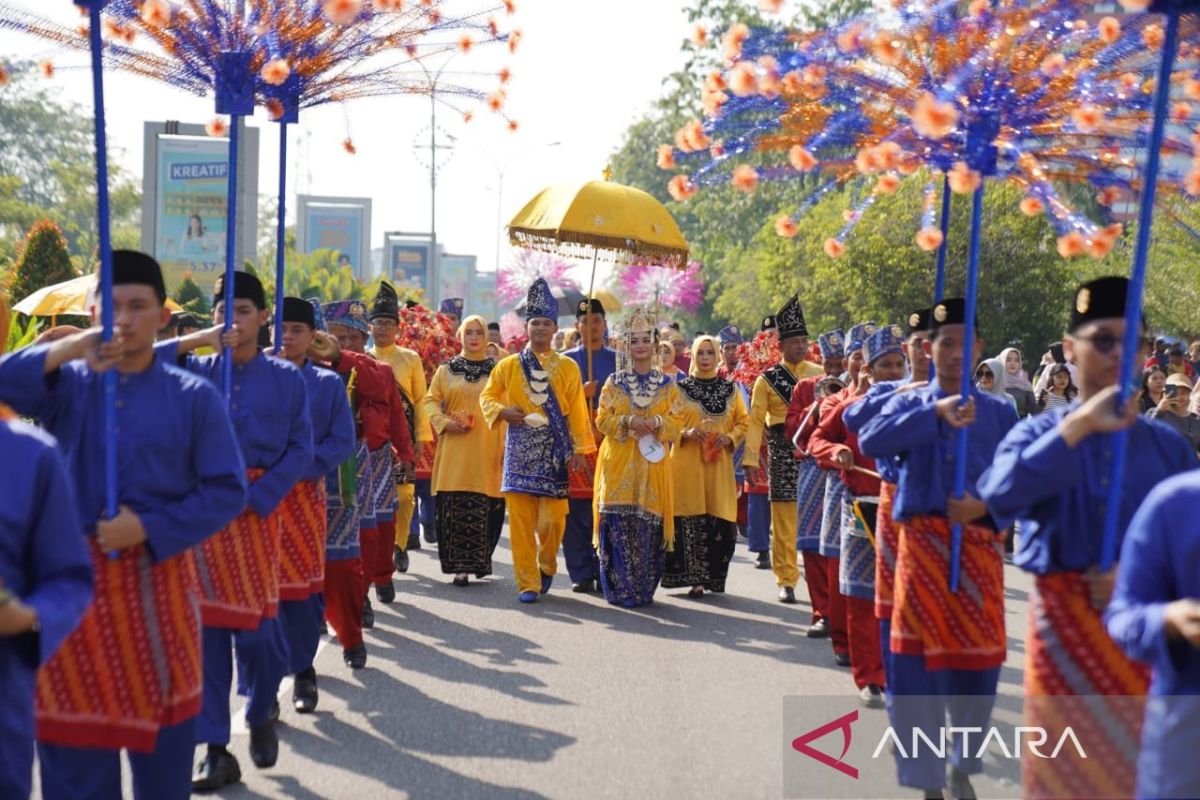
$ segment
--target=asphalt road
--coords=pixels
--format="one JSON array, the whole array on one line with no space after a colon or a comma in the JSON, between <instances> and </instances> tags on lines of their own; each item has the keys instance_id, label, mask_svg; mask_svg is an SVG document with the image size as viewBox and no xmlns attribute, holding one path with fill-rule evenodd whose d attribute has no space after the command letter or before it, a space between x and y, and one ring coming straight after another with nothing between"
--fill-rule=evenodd
<instances>
[{"instance_id":1,"label":"asphalt road","mask_svg":"<svg viewBox=\"0 0 1200 800\"><path fill-rule=\"evenodd\" d=\"M376 628L368 633L368 668L353 673L342 664L337 642L324 646L318 658L320 704L316 715L300 716L290 709L290 689L285 685L279 762L273 770L257 771L248 760L245 735L236 736L233 746L243 765L244 784L219 795L230 798L691 798L779 798L782 791L783 696L854 694L848 669L835 667L828 642L804 637L810 610L801 587L798 606L777 603L772 572L756 569L740 542L726 593L692 601L683 590L659 591L654 605L633 611L610 607L599 594L573 595L563 567L552 592L531 606L517 604L506 538L497 552L496 576L463 588L450 585L429 545L413 555L409 574L397 577L398 601L389 608L376 603ZM1007 567L1010 660L1002 672L998 715L1018 712L1028 582L1020 572Z\"/></svg>"}]
</instances>

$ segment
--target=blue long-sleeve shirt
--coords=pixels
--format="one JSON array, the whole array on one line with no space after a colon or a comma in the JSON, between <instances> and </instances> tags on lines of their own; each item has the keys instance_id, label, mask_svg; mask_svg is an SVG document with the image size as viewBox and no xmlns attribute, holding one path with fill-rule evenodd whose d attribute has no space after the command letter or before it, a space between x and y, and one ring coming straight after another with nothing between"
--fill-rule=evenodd
<instances>
[{"instance_id":1,"label":"blue long-sleeve shirt","mask_svg":"<svg viewBox=\"0 0 1200 800\"><path fill-rule=\"evenodd\" d=\"M323 478L353 454L355 446L355 428L353 414L347 397L346 386L336 373L307 362L301 371L306 383L312 425L313 455L311 464L301 477L305 480Z\"/></svg>"},{"instance_id":2,"label":"blue long-sleeve shirt","mask_svg":"<svg viewBox=\"0 0 1200 800\"><path fill-rule=\"evenodd\" d=\"M862 428L881 411L894 392L907 382L900 380L872 384L858 402L846 408L843 413L843 422L848 432L859 435ZM889 458L876 458L876 469L884 481L895 484L899 481L899 460L896 456Z\"/></svg>"},{"instance_id":3,"label":"blue long-sleeve shirt","mask_svg":"<svg viewBox=\"0 0 1200 800\"><path fill-rule=\"evenodd\" d=\"M147 535L146 547L155 561L166 560L196 545L226 526L244 508L246 496L245 470L224 405L212 384L156 358L147 371L118 375L116 397L117 486L119 503L127 506L139 516ZM65 456L75 493L77 515L86 533L93 534L105 507L105 447L103 375L91 371L83 362L72 362L44 375L47 346L34 346L0 358L0 399L24 415L35 418L55 436Z\"/></svg>"},{"instance_id":4,"label":"blue long-sleeve shirt","mask_svg":"<svg viewBox=\"0 0 1200 800\"><path fill-rule=\"evenodd\" d=\"M248 487L247 505L260 516L267 517L310 468L313 455L312 425L304 378L293 364L268 357L260 351L246 364L233 364L233 380L228 411L246 468L266 471ZM205 356L187 356L181 361L184 368L219 385L223 378L223 354ZM156 351L161 356L173 360L177 358L177 339L158 344Z\"/></svg>"},{"instance_id":5,"label":"blue long-sleeve shirt","mask_svg":"<svg viewBox=\"0 0 1200 800\"><path fill-rule=\"evenodd\" d=\"M600 393L600 389L611 375L616 372L616 352L607 346L603 346L599 349L592 352L592 375L598 387L593 398L590 402L590 410L594 415L598 408ZM587 349L581 345L567 350L563 354L576 362L580 369L583 382L588 382Z\"/></svg>"},{"instance_id":6,"label":"blue long-sleeve shirt","mask_svg":"<svg viewBox=\"0 0 1200 800\"><path fill-rule=\"evenodd\" d=\"M981 497L995 516L1015 518L1021 522L1019 547L1014 558L1014 564L1034 574L1085 570L1099 562L1111 464L1111 434L1091 435L1071 449L1057 430L1063 418L1079 405L1075 404L1021 420L1003 440L990 467L979 482ZM1118 533L1122 535L1141 502L1159 482L1197 466L1196 456L1182 436L1164 424L1140 416L1130 430L1125 473L1120 498Z\"/></svg>"},{"instance_id":7,"label":"blue long-sleeve shirt","mask_svg":"<svg viewBox=\"0 0 1200 800\"><path fill-rule=\"evenodd\" d=\"M1200 797L1200 764L1195 756L1200 746L1200 649L1185 640L1167 640L1164 624L1166 605L1182 598L1200 598L1200 519L1195 511L1200 505L1200 469L1167 479L1152 490L1129 524L1120 558L1114 594L1104 616L1109 635L1130 657L1150 664L1153 669L1139 754L1137 797Z\"/></svg>"},{"instance_id":8,"label":"blue long-sleeve shirt","mask_svg":"<svg viewBox=\"0 0 1200 800\"><path fill-rule=\"evenodd\" d=\"M859 435L859 444L864 453L877 459L898 457L898 475L894 514L896 520L906 520L919 515L945 515L954 484L957 430L938 419L935 403L949 395L934 383L906 393L891 395L877 415L863 426ZM969 428L966 473L966 491L979 497L977 482L989 465L1000 442L1018 420L1011 403L971 388L976 410L975 421ZM997 528L1006 527L1007 521L996 519Z\"/></svg>"},{"instance_id":9,"label":"blue long-sleeve shirt","mask_svg":"<svg viewBox=\"0 0 1200 800\"><path fill-rule=\"evenodd\" d=\"M0 704L0 795L28 797L33 759L35 678L37 668L49 658L80 621L94 594L91 560L65 467L51 436L20 421L0 421L0 531L0 581L4 588L36 611L40 632L0 638L0 673L3 677L4 702Z\"/></svg>"}]
</instances>

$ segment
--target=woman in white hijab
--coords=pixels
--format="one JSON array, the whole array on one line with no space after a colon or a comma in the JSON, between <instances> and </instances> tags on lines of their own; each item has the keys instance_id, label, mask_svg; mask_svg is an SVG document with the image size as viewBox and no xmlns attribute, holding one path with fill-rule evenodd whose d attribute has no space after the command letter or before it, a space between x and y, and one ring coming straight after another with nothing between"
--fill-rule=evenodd
<instances>
[{"instance_id":1,"label":"woman in white hijab","mask_svg":"<svg viewBox=\"0 0 1200 800\"><path fill-rule=\"evenodd\" d=\"M1022 353L1016 348L1010 347L1003 350L998 357L1002 365L1004 389L1015 401L1018 417L1022 418L1036 413L1040 410L1033 387L1023 367Z\"/></svg>"},{"instance_id":2,"label":"woman in white hijab","mask_svg":"<svg viewBox=\"0 0 1200 800\"><path fill-rule=\"evenodd\" d=\"M1007 400L1015 413L1018 413L1016 400L1005 391L1005 371L1003 363L999 358L985 359L976 369L975 376L976 388L983 392L991 394L999 398Z\"/></svg>"}]
</instances>

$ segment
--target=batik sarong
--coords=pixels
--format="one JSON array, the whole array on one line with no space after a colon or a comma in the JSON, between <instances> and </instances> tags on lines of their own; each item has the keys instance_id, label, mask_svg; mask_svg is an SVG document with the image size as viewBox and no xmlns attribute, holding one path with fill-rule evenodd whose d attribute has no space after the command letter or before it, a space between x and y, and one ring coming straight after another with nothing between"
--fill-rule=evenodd
<instances>
[{"instance_id":1,"label":"batik sarong","mask_svg":"<svg viewBox=\"0 0 1200 800\"><path fill-rule=\"evenodd\" d=\"M766 430L766 441L768 449L768 474L769 496L771 502L796 502L799 461L794 457L794 447L785 434L784 424L771 425Z\"/></svg>"},{"instance_id":2,"label":"batik sarong","mask_svg":"<svg viewBox=\"0 0 1200 800\"><path fill-rule=\"evenodd\" d=\"M663 519L637 507L617 508L610 507L599 513L598 548L601 587L608 603L630 607L651 603L662 575L664 554Z\"/></svg>"},{"instance_id":3,"label":"batik sarong","mask_svg":"<svg viewBox=\"0 0 1200 800\"><path fill-rule=\"evenodd\" d=\"M1111 798L1135 796L1136 771L1145 696L1149 683L1149 668L1128 658L1108 635L1099 612L1093 608L1083 576L1073 571L1036 576L1029 603L1029 632L1025 664L1025 725L1045 729L1049 743L1057 744L1068 727L1086 736L1086 760L1072 747L1063 748L1054 759L1022 758L1023 797L1032 798Z\"/></svg>"},{"instance_id":4,"label":"batik sarong","mask_svg":"<svg viewBox=\"0 0 1200 800\"><path fill-rule=\"evenodd\" d=\"M262 620L277 616L279 596L279 563L281 510L287 501L287 496L265 519L248 507L224 529L204 541L195 552L201 592L200 606L202 622L206 626L249 630L257 628ZM258 479L266 470L250 469L247 474L251 482Z\"/></svg>"},{"instance_id":5,"label":"batik sarong","mask_svg":"<svg viewBox=\"0 0 1200 800\"><path fill-rule=\"evenodd\" d=\"M797 501L797 549L801 552L819 552L824 495L826 482L825 473L812 458L804 458L798 462Z\"/></svg>"},{"instance_id":6,"label":"batik sarong","mask_svg":"<svg viewBox=\"0 0 1200 800\"><path fill-rule=\"evenodd\" d=\"M570 499L592 499L595 472L599 450L586 454L587 464L587 469L580 471L568 471L568 495Z\"/></svg>"},{"instance_id":7,"label":"batik sarong","mask_svg":"<svg viewBox=\"0 0 1200 800\"><path fill-rule=\"evenodd\" d=\"M375 527L392 524L398 502L394 474L396 460L390 444L369 453L369 477L371 501L374 512Z\"/></svg>"},{"instance_id":8,"label":"batik sarong","mask_svg":"<svg viewBox=\"0 0 1200 800\"><path fill-rule=\"evenodd\" d=\"M160 728L175 725L196 715L200 711L202 679L198 587L194 551L190 550L161 562L153 562L144 545L128 549L115 559L100 551L95 538L88 538L94 571L95 595L80 624L38 672L36 703L37 739L42 742L79 748L128 749L139 752L152 752Z\"/></svg>"},{"instance_id":9,"label":"batik sarong","mask_svg":"<svg viewBox=\"0 0 1200 800\"><path fill-rule=\"evenodd\" d=\"M824 471L825 485L823 500L819 550L820 554L827 557L838 558L840 554L841 532L843 517L843 501L847 494L847 488L838 471Z\"/></svg>"},{"instance_id":10,"label":"batik sarong","mask_svg":"<svg viewBox=\"0 0 1200 800\"><path fill-rule=\"evenodd\" d=\"M730 562L735 550L737 534L735 523L709 515L676 516L674 520L674 550L665 554L662 587L667 588L702 586L713 592L720 593L724 592Z\"/></svg>"},{"instance_id":11,"label":"batik sarong","mask_svg":"<svg viewBox=\"0 0 1200 800\"><path fill-rule=\"evenodd\" d=\"M991 529L976 525L963 526L959 591L952 593L949 589L951 525L946 517L917 516L908 520L899 546L891 632L891 649L894 653L922 656L927 670L982 670L999 667L1005 660L1006 651L1002 547L1002 537Z\"/></svg>"},{"instance_id":12,"label":"batik sarong","mask_svg":"<svg viewBox=\"0 0 1200 800\"><path fill-rule=\"evenodd\" d=\"M505 513L504 498L494 498L482 493L440 491L434 497L436 523L439 534L437 545L440 564L443 574L465 573L483 577L492 573L492 558L500 537Z\"/></svg>"},{"instance_id":13,"label":"batik sarong","mask_svg":"<svg viewBox=\"0 0 1200 800\"><path fill-rule=\"evenodd\" d=\"M281 600L291 601L304 600L321 590L323 572L321 568L327 537L327 519L324 482L316 480L298 481L287 496L287 502L281 503L280 516L281 534L279 595Z\"/></svg>"},{"instance_id":14,"label":"batik sarong","mask_svg":"<svg viewBox=\"0 0 1200 800\"><path fill-rule=\"evenodd\" d=\"M890 620L892 612L894 577L900 529L899 524L892 519L896 485L883 480L881 484L875 531L875 613L877 618Z\"/></svg>"},{"instance_id":15,"label":"batik sarong","mask_svg":"<svg viewBox=\"0 0 1200 800\"><path fill-rule=\"evenodd\" d=\"M365 441L360 439L356 444L352 475L347 475L341 467L326 476L327 500L327 533L324 557L331 562L358 558L360 554L360 516L362 509L369 505L370 489L368 481L364 480L369 457Z\"/></svg>"},{"instance_id":16,"label":"batik sarong","mask_svg":"<svg viewBox=\"0 0 1200 800\"><path fill-rule=\"evenodd\" d=\"M879 499L874 497L851 497L848 492L843 502L843 518L840 542L839 587L842 595L874 602L875 553L867 525L874 525L874 519L863 520L862 513L871 514Z\"/></svg>"}]
</instances>

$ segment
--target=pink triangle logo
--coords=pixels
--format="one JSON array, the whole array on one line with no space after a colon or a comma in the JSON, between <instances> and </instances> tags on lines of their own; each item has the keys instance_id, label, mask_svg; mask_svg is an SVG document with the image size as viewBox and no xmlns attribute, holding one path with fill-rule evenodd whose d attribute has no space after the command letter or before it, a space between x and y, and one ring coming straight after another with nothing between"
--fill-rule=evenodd
<instances>
[{"instance_id":1,"label":"pink triangle logo","mask_svg":"<svg viewBox=\"0 0 1200 800\"><path fill-rule=\"evenodd\" d=\"M851 725L858 720L859 714L857 709L814 729L793 740L792 745L794 750L838 771L854 779L859 779L858 769L842 761L848 751L852 739ZM841 753L836 759L824 752L815 749L809 744L840 728L843 735L843 743Z\"/></svg>"}]
</instances>

